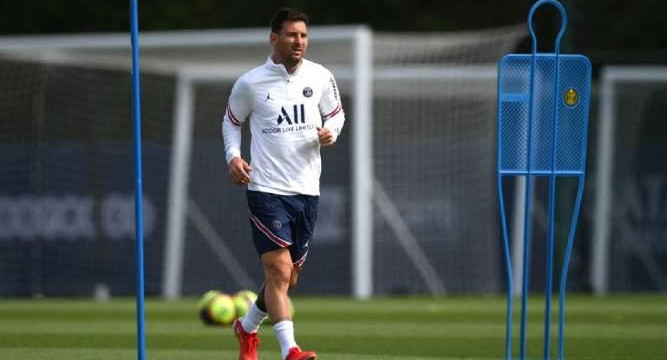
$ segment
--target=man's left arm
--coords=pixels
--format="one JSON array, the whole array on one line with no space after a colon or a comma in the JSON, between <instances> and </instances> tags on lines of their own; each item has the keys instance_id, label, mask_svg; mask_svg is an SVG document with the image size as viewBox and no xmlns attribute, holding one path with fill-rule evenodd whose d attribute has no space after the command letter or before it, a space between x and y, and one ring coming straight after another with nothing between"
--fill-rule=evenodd
<instances>
[{"instance_id":1,"label":"man's left arm","mask_svg":"<svg viewBox=\"0 0 667 360\"><path fill-rule=\"evenodd\" d=\"M322 117L323 127L318 129L318 133L322 146L327 146L331 145L336 141L342 130L345 120L345 115L343 110L339 92L336 82L332 74L328 71L326 71L326 83L324 86L322 97L319 104L319 109Z\"/></svg>"}]
</instances>

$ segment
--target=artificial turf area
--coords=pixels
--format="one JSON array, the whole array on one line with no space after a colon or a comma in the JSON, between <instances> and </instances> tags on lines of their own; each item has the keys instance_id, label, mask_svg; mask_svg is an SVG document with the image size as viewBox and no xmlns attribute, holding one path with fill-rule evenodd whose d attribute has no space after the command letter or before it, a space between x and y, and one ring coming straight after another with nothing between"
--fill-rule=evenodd
<instances>
[{"instance_id":1,"label":"artificial turf area","mask_svg":"<svg viewBox=\"0 0 667 360\"><path fill-rule=\"evenodd\" d=\"M319 360L433 359L504 359L506 298L502 297L380 298L367 301L357 301L347 298L294 297L296 338L302 348L317 351ZM134 299L115 299L109 302L63 299L0 299L0 360L108 360L137 359L135 305ZM569 360L667 360L667 296L631 296L599 298L571 295L566 304L565 358ZM173 302L150 300L146 302L146 360L233 360L238 358L236 340L228 327L204 326L197 317L196 298ZM543 300L536 298L529 302L528 359L542 358L543 336ZM261 342L259 358L279 360L279 349L269 325L264 325L260 331ZM552 347L552 358L556 357L556 340ZM514 357L518 359L518 347L515 343ZM515 311L515 324L520 319ZM552 335L558 333L554 324Z\"/></svg>"}]
</instances>

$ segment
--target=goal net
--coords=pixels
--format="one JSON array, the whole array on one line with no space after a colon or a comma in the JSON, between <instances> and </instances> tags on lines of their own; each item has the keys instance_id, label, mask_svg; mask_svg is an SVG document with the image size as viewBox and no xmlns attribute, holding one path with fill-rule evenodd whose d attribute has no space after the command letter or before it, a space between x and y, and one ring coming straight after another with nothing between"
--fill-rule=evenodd
<instances>
[{"instance_id":1,"label":"goal net","mask_svg":"<svg viewBox=\"0 0 667 360\"><path fill-rule=\"evenodd\" d=\"M597 142L597 177L595 181L595 205L593 237L593 246L591 250L591 283L596 294L603 295L609 292L663 292L667 290L667 207L667 167L659 154L664 154L667 148L664 140L667 136L667 127L664 121L664 115L667 110L667 67L648 67L614 66L605 68L601 74L600 120Z\"/></svg>"},{"instance_id":2,"label":"goal net","mask_svg":"<svg viewBox=\"0 0 667 360\"><path fill-rule=\"evenodd\" d=\"M129 295L134 293L135 274L134 259L134 222L133 145L130 97L130 79L126 69L83 66L79 64L42 61L34 54L19 56L5 54L0 61L0 183L0 296L88 296ZM171 140L169 104L173 95L167 89L171 86L168 78L146 75L143 80L146 88L168 91L147 91L144 95L144 127L147 131L144 144L146 260L148 264L160 263L161 255L166 188ZM146 274L148 293L159 291L160 268L148 266Z\"/></svg>"},{"instance_id":3,"label":"goal net","mask_svg":"<svg viewBox=\"0 0 667 360\"><path fill-rule=\"evenodd\" d=\"M360 50L359 41L349 28L312 28L308 58L326 65L338 80L348 121L337 145L323 151L322 197L313 248L297 291L314 294L356 294L354 284L358 276L368 276L372 294L416 293L480 293L503 291L495 184L496 61L525 38L525 26L459 33L427 34L373 33L371 46ZM134 292L133 181L128 39L123 35L86 36L33 39L34 48L16 46L17 41L0 41L0 107L2 146L0 161L0 295L126 295ZM141 50L146 230L146 292L171 296L197 294L215 287L229 292L258 286L263 276L251 239L243 189L229 184L219 123L233 82L241 73L263 62L269 52L266 30L242 30L141 34ZM373 54L369 102L373 121L367 138L355 143L355 122L362 118L358 62L359 51ZM354 164L364 140L370 147L369 194L359 193ZM357 212L353 196L369 196L370 216ZM356 241L368 241L369 257L355 260ZM358 239L358 224L371 225L372 239ZM249 130L244 128L244 154L249 157Z\"/></svg>"},{"instance_id":4,"label":"goal net","mask_svg":"<svg viewBox=\"0 0 667 360\"><path fill-rule=\"evenodd\" d=\"M512 27L478 32L424 35L410 34L377 34L375 38L374 129L373 134L375 167L374 292L382 294L403 293L478 293L502 291L500 254L495 182L496 134L496 60L503 55L513 51L524 35L522 28Z\"/></svg>"},{"instance_id":5,"label":"goal net","mask_svg":"<svg viewBox=\"0 0 667 360\"><path fill-rule=\"evenodd\" d=\"M354 277L365 276L357 270L369 265L372 294L417 293L477 293L502 291L495 185L496 59L515 48L525 35L521 26L508 28L457 34L373 34L372 111L372 129L366 141L372 145L371 214L369 218L355 219L354 202L354 161L358 155L354 142L356 121L361 119L357 112L354 38L318 39L313 35L308 52L310 58L331 68L341 90L348 121L336 147L323 150L322 194L313 247L298 289L302 293L357 293ZM184 293L201 291L215 281L223 288L238 288L262 277L250 236L243 191L229 183L219 133L221 109L238 74L234 61L186 74L193 99L193 132L188 178L188 220L182 280L178 281ZM354 220L372 224L371 253L355 262ZM247 43L238 53L253 53L257 58L250 63L257 64L265 59ZM205 232L200 228L207 222L216 232ZM244 144L249 145L248 130L244 128ZM243 276L219 276L244 271ZM232 252L234 260L223 255ZM264 49L264 43L254 45Z\"/></svg>"}]
</instances>

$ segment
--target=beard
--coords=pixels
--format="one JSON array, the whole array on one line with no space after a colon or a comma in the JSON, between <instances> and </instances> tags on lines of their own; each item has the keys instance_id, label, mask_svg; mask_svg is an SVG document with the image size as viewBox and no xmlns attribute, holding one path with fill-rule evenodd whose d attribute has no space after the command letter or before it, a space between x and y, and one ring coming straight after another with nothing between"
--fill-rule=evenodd
<instances>
[{"instance_id":1,"label":"beard","mask_svg":"<svg viewBox=\"0 0 667 360\"><path fill-rule=\"evenodd\" d=\"M301 61L303 57L302 53L298 55L294 54L289 54L285 59L286 65L293 66L294 66L298 65Z\"/></svg>"}]
</instances>

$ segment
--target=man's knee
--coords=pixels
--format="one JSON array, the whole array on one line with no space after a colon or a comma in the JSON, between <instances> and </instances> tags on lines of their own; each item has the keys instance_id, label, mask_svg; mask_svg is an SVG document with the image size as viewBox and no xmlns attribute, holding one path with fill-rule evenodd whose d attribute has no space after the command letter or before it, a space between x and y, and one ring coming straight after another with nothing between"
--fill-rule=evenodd
<instances>
[{"instance_id":1,"label":"man's knee","mask_svg":"<svg viewBox=\"0 0 667 360\"><path fill-rule=\"evenodd\" d=\"M289 284L293 268L292 262L278 261L273 261L264 264L265 271L267 280L268 281L278 284Z\"/></svg>"}]
</instances>

